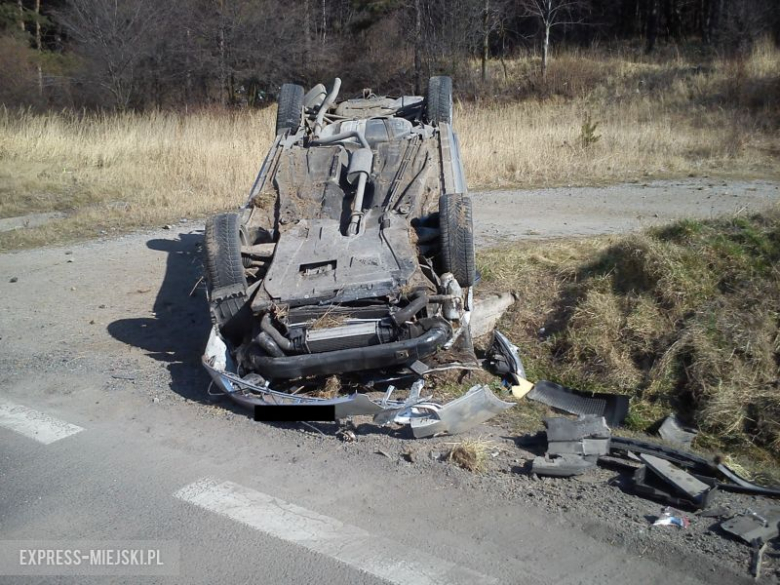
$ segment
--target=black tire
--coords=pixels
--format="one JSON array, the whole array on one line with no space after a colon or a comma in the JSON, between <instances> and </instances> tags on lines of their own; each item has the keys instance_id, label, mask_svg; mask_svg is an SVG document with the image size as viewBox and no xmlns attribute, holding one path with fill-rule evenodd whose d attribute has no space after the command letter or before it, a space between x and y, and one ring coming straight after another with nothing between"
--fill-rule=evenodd
<instances>
[{"instance_id":1,"label":"black tire","mask_svg":"<svg viewBox=\"0 0 780 585\"><path fill-rule=\"evenodd\" d=\"M453 107L452 96L452 79L448 76L436 76L429 79L426 98L426 118L429 123L436 124L443 123L452 124L452 111Z\"/></svg>"},{"instance_id":2,"label":"black tire","mask_svg":"<svg viewBox=\"0 0 780 585\"><path fill-rule=\"evenodd\" d=\"M241 254L241 237L240 216L236 213L223 213L212 217L207 221L205 229L205 260L209 299L218 325L224 328L241 310L247 302L247 284Z\"/></svg>"},{"instance_id":3,"label":"black tire","mask_svg":"<svg viewBox=\"0 0 780 585\"><path fill-rule=\"evenodd\" d=\"M300 124L304 98L304 87L294 84L283 84L279 93L276 123L276 136L288 130L292 133L296 132Z\"/></svg>"},{"instance_id":4,"label":"black tire","mask_svg":"<svg viewBox=\"0 0 780 585\"><path fill-rule=\"evenodd\" d=\"M473 286L476 280L475 253L473 234L472 205L470 197L460 194L445 194L440 197L439 204L442 264L445 272L451 272L461 286Z\"/></svg>"}]
</instances>

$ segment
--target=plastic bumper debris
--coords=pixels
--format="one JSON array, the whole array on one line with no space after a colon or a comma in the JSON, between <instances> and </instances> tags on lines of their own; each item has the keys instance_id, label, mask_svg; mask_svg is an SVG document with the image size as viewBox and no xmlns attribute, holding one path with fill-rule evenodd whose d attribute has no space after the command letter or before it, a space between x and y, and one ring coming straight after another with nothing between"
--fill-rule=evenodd
<instances>
[{"instance_id":1,"label":"plastic bumper debris","mask_svg":"<svg viewBox=\"0 0 780 585\"><path fill-rule=\"evenodd\" d=\"M497 398L486 385L478 385L473 387L461 397L431 411L431 416L424 418L411 418L411 425L415 438L423 438L442 433L455 434L463 432L486 421L515 405L505 402Z\"/></svg>"},{"instance_id":2,"label":"plastic bumper debris","mask_svg":"<svg viewBox=\"0 0 780 585\"><path fill-rule=\"evenodd\" d=\"M254 384L238 376L236 366L225 343L213 328L202 361L216 386L232 400L245 407L273 405L333 405L337 419L358 415L372 415L376 424L408 424L412 426L414 436L420 438L442 433L457 434L484 422L514 405L500 400L485 386L474 386L463 396L444 405L429 400L418 395L422 385L420 381L413 387L407 400L390 400L388 396L377 402L362 393L330 399L296 395L275 390L266 383L262 385Z\"/></svg>"},{"instance_id":3,"label":"plastic bumper debris","mask_svg":"<svg viewBox=\"0 0 780 585\"><path fill-rule=\"evenodd\" d=\"M545 380L536 383L534 387L526 396L530 399L545 404L549 406L572 414L583 415L591 414L605 417L606 423L611 427L620 425L628 414L629 400L628 396L607 394L590 394L571 389Z\"/></svg>"},{"instance_id":4,"label":"plastic bumper debris","mask_svg":"<svg viewBox=\"0 0 780 585\"><path fill-rule=\"evenodd\" d=\"M756 542L764 543L779 536L780 530L780 506L768 506L754 510L747 510L743 513L721 523L720 527L725 531L749 544Z\"/></svg>"},{"instance_id":5,"label":"plastic bumper debris","mask_svg":"<svg viewBox=\"0 0 780 585\"><path fill-rule=\"evenodd\" d=\"M694 429L684 427L674 414L665 418L659 429L659 434L664 440L673 445L684 448L690 448L697 433Z\"/></svg>"},{"instance_id":6,"label":"plastic bumper debris","mask_svg":"<svg viewBox=\"0 0 780 585\"><path fill-rule=\"evenodd\" d=\"M590 469L595 468L595 462L587 460L577 455L565 454L566 455L537 457L532 462L531 471L538 475L557 477L569 477L579 475Z\"/></svg>"}]
</instances>

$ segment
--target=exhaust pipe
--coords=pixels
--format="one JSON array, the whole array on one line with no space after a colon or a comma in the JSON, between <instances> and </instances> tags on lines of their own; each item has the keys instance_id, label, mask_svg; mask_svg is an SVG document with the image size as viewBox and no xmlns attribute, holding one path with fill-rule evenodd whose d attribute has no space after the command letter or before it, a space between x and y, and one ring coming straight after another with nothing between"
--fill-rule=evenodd
<instances>
[{"instance_id":1,"label":"exhaust pipe","mask_svg":"<svg viewBox=\"0 0 780 585\"><path fill-rule=\"evenodd\" d=\"M335 101L340 89L341 81L338 77L334 79L333 88L322 104L317 114L315 122L314 133L315 138L318 138L320 133L321 132L325 114L328 109Z\"/></svg>"}]
</instances>

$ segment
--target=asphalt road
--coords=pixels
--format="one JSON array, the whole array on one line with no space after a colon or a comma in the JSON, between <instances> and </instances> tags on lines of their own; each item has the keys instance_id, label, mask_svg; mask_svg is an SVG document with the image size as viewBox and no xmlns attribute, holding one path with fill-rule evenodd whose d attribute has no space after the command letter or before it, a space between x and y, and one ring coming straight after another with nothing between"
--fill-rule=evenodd
<instances>
[{"instance_id":1,"label":"asphalt road","mask_svg":"<svg viewBox=\"0 0 780 585\"><path fill-rule=\"evenodd\" d=\"M531 485L511 468L492 479L474 476L447 463L430 463L427 451L446 449L446 438L416 443L401 432L360 427L357 443L342 443L324 426L325 436L299 425L259 424L208 392L209 381L198 363L210 324L199 278L199 227L181 223L176 229L0 256L0 554L18 540L38 547L42 541L73 542L155 541L178 549L176 574L169 576L3 576L21 570L0 564L0 583L128 583L409 584L504 583L508 584L727 583L749 582L745 568L717 555L675 546L635 546L615 533L610 521L567 513L565 506L553 512L530 499L511 496ZM496 197L504 216L500 228L528 225L511 235L523 237L522 229L538 230L549 217L582 217L576 206L555 208L554 199L568 200L568 195L558 191L556 197L515 194L513 221L501 194L478 195L478 201ZM767 183L758 191L742 190L750 205L769 204L780 192ZM484 243L497 227L477 211L477 229ZM418 451L410 464L397 455L411 445ZM592 498L611 498L610 488L594 486ZM684 199L700 192L680 189L675 196ZM668 213L666 200L654 213ZM529 209L541 216L535 224ZM511 439L501 449L513 450Z\"/></svg>"}]
</instances>

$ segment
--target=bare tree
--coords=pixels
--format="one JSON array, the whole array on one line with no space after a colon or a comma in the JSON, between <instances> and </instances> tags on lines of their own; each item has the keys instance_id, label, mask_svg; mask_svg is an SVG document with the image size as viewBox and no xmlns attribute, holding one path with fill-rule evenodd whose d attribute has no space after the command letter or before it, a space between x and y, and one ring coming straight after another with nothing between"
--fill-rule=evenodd
<instances>
[{"instance_id":1,"label":"bare tree","mask_svg":"<svg viewBox=\"0 0 780 585\"><path fill-rule=\"evenodd\" d=\"M42 51L42 43L41 24L40 19L41 15L40 11L41 5L41 0L35 0L35 43L39 58L37 67L38 87L39 95L43 95L43 76L40 58Z\"/></svg>"},{"instance_id":2,"label":"bare tree","mask_svg":"<svg viewBox=\"0 0 780 585\"><path fill-rule=\"evenodd\" d=\"M70 0L69 8L62 16L62 22L87 63L88 70L87 79L109 93L116 108L125 110L130 104L137 86L141 66L144 60L155 53L160 34L166 20L165 3L159 3L153 0Z\"/></svg>"},{"instance_id":3,"label":"bare tree","mask_svg":"<svg viewBox=\"0 0 780 585\"><path fill-rule=\"evenodd\" d=\"M532 17L539 21L543 31L542 58L541 70L543 79L546 79L549 56L550 39L551 31L557 27L581 23L576 13L585 5L585 0L521 0L520 4L525 16Z\"/></svg>"}]
</instances>

